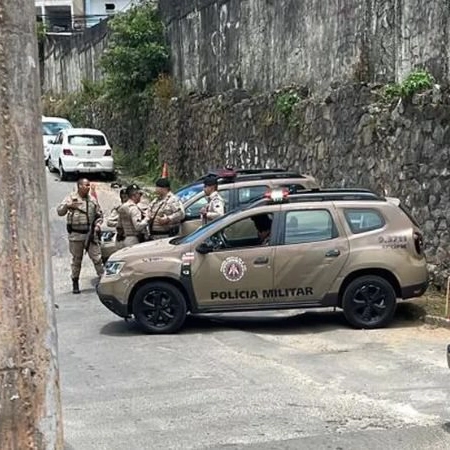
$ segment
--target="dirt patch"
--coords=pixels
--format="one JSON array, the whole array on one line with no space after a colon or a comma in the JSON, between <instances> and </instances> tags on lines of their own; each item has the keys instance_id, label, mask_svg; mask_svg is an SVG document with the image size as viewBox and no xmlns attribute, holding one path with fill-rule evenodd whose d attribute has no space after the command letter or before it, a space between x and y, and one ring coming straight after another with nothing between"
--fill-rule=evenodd
<instances>
[{"instance_id":1,"label":"dirt patch","mask_svg":"<svg viewBox=\"0 0 450 450\"><path fill-rule=\"evenodd\" d=\"M435 290L429 290L421 297L405 303L400 303L397 310L397 317L407 320L417 320L422 319L427 315L441 317L445 317L445 312L446 298L445 293L439 292Z\"/></svg>"}]
</instances>

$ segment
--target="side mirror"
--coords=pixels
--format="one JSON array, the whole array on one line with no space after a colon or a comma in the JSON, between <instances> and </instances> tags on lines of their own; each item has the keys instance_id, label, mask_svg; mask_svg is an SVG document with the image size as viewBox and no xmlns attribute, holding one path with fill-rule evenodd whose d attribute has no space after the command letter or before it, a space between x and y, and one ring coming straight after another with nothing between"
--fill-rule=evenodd
<instances>
[{"instance_id":1,"label":"side mirror","mask_svg":"<svg viewBox=\"0 0 450 450\"><path fill-rule=\"evenodd\" d=\"M213 249L206 243L204 242L202 243L196 247L196 251L201 254L207 254L211 252Z\"/></svg>"}]
</instances>

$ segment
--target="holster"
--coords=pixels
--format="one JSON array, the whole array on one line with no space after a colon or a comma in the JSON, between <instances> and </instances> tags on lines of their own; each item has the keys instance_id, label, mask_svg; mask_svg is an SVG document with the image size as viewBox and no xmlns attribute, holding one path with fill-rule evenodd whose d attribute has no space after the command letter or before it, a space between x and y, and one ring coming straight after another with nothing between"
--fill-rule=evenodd
<instances>
[{"instance_id":1,"label":"holster","mask_svg":"<svg viewBox=\"0 0 450 450\"><path fill-rule=\"evenodd\" d=\"M120 242L125 240L125 233L123 228L117 228L116 240Z\"/></svg>"}]
</instances>

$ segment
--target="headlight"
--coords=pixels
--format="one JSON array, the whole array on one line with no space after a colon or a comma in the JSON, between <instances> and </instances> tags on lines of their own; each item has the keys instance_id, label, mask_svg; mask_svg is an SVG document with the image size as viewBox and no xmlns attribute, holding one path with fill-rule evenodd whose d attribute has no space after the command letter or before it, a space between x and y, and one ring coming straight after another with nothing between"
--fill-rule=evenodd
<instances>
[{"instance_id":1,"label":"headlight","mask_svg":"<svg viewBox=\"0 0 450 450\"><path fill-rule=\"evenodd\" d=\"M111 231L102 231L101 234L101 241L104 242L110 242L114 239L115 233Z\"/></svg>"},{"instance_id":2,"label":"headlight","mask_svg":"<svg viewBox=\"0 0 450 450\"><path fill-rule=\"evenodd\" d=\"M105 265L105 271L104 275L107 276L111 276L118 275L124 266L126 262L116 261L107 261Z\"/></svg>"}]
</instances>

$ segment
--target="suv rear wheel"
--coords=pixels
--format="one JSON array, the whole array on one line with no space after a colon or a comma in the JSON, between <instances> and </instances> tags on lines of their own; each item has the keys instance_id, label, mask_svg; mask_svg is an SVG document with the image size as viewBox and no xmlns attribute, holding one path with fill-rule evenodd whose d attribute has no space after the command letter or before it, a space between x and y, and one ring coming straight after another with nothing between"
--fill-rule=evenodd
<instances>
[{"instance_id":1,"label":"suv rear wheel","mask_svg":"<svg viewBox=\"0 0 450 450\"><path fill-rule=\"evenodd\" d=\"M182 293L174 286L169 283L163 282L149 282L138 289L134 297L132 305L132 311L137 322L146 332L155 334L172 333L178 331L185 321L187 309L186 302Z\"/></svg>"},{"instance_id":2,"label":"suv rear wheel","mask_svg":"<svg viewBox=\"0 0 450 450\"><path fill-rule=\"evenodd\" d=\"M346 318L349 323L356 328L360 328L371 329L384 327L390 323L394 316L396 308L396 294L392 285L384 278L377 276L368 275L357 278L350 283L345 290L342 302L342 307Z\"/></svg>"}]
</instances>

